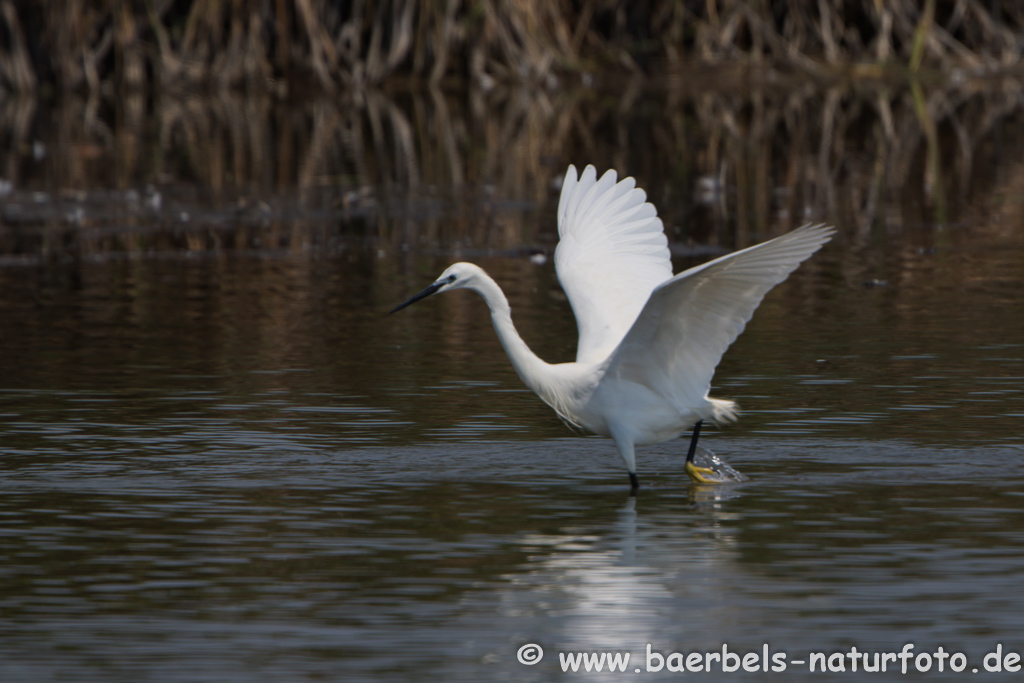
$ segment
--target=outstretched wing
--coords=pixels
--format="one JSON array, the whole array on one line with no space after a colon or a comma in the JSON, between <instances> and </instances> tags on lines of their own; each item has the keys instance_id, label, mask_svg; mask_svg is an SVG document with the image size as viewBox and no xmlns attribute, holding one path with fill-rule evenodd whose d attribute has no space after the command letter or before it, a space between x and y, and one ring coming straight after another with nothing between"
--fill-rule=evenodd
<instances>
[{"instance_id":1,"label":"outstretched wing","mask_svg":"<svg viewBox=\"0 0 1024 683\"><path fill-rule=\"evenodd\" d=\"M587 166L578 180L575 167L570 165L563 183L558 212L559 243L555 253L556 273L574 311L579 333L577 361L590 363L604 361L619 344L637 318L655 287L672 277L670 255L662 223L654 206L646 201L646 192L635 187L634 178L627 178L618 183L616 171L610 169L597 181L594 166Z\"/></svg>"},{"instance_id":2,"label":"outstretched wing","mask_svg":"<svg viewBox=\"0 0 1024 683\"><path fill-rule=\"evenodd\" d=\"M637 382L653 390L681 410L699 407L709 391L711 379L724 352L738 336L767 292L786 277L831 238L835 229L821 225L806 225L783 236L719 258L680 273L654 290L639 316L610 359L605 377Z\"/></svg>"}]
</instances>

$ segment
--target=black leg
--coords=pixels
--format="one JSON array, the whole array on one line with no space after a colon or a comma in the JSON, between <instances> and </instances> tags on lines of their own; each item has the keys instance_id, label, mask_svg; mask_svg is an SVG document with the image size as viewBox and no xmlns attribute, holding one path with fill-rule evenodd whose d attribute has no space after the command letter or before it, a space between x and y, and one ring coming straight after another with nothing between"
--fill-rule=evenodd
<instances>
[{"instance_id":1,"label":"black leg","mask_svg":"<svg viewBox=\"0 0 1024 683\"><path fill-rule=\"evenodd\" d=\"M698 420L694 426L686 460L688 462L693 462L695 456L696 448L701 428L702 421Z\"/></svg>"},{"instance_id":2,"label":"black leg","mask_svg":"<svg viewBox=\"0 0 1024 683\"><path fill-rule=\"evenodd\" d=\"M632 472L628 472L631 484L631 491L634 492L639 488L639 484L638 479L636 474Z\"/></svg>"}]
</instances>

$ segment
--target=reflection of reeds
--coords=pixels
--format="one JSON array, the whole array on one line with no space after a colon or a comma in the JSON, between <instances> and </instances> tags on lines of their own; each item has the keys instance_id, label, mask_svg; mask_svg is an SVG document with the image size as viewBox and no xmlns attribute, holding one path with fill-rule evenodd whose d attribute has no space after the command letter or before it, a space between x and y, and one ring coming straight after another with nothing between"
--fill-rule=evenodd
<instances>
[{"instance_id":1,"label":"reflection of reeds","mask_svg":"<svg viewBox=\"0 0 1024 683\"><path fill-rule=\"evenodd\" d=\"M674 90L625 101L603 99L591 91L554 94L498 89L463 100L434 90L391 97L375 91L286 107L267 97L162 97L148 104L142 96L125 97L112 108L94 99L72 99L54 112L40 109L33 99L9 99L0 104L0 168L13 191L0 203L7 226L63 226L74 245L92 250L249 248L296 249L330 243L346 230L387 250L450 247L504 249L550 243L552 183L569 163L614 167L637 176L661 211L673 241L740 245L809 220L834 220L860 235L876 227L955 222L994 168L991 156L1020 154L1020 143L1003 121L1020 122L1024 91L1013 81L982 86L855 91L847 88L754 91L750 93Z\"/></svg>"},{"instance_id":2,"label":"reflection of reeds","mask_svg":"<svg viewBox=\"0 0 1024 683\"><path fill-rule=\"evenodd\" d=\"M133 89L145 85L235 87L283 95L298 85L332 91L342 87L379 84L390 79L472 82L488 88L501 81L555 86L565 73L624 69L654 74L690 61L779 64L818 74L833 72L845 64L861 64L848 70L877 76L886 65L901 64L916 72L923 64L939 68L1000 69L1019 64L1024 50L1018 37L1024 28L1024 7L1013 0L959 0L955 3L912 0L818 0L814 2L751 2L747 0L656 0L647 3L551 2L544 0L491 0L423 2L416 0L358 0L347 4L321 0L193 0L144 0L92 3L75 0L0 1L0 88L28 92L47 82L60 88L100 90L106 83Z\"/></svg>"}]
</instances>

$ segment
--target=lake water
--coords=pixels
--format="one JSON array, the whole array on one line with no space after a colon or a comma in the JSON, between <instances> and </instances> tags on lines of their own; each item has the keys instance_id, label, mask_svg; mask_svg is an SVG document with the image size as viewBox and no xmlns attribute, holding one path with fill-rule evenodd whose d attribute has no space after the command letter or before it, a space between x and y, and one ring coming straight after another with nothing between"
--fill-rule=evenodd
<instances>
[{"instance_id":1,"label":"lake water","mask_svg":"<svg viewBox=\"0 0 1024 683\"><path fill-rule=\"evenodd\" d=\"M0 681L453 681L670 680L886 680L904 677L894 656L883 673L853 673L850 652L897 653L913 643L909 668L932 666L920 679L963 680L950 666L998 681L1016 677L984 670L988 652L1024 653L1024 95L1016 83L990 83L935 91L844 88L693 94L677 84L623 98L595 93L508 93L466 98L428 93L284 104L233 98L3 103L0 246ZM737 424L706 431L701 443L749 478L729 487L694 487L683 472L685 440L639 449L640 493L631 498L625 470L611 442L572 432L513 375L479 299L466 291L430 299L391 317L385 313L456 260L477 261L504 287L523 338L546 360L571 360L576 327L553 270L557 181L569 162L635 174L664 216L678 269L816 220L837 224L835 240L768 296L715 375L713 395L737 400L744 412ZM560 653L631 653L626 672L562 672ZM723 645L755 670L731 672L699 653L712 672L672 672L688 653L722 652ZM764 671L764 648L784 662L785 672Z\"/></svg>"}]
</instances>

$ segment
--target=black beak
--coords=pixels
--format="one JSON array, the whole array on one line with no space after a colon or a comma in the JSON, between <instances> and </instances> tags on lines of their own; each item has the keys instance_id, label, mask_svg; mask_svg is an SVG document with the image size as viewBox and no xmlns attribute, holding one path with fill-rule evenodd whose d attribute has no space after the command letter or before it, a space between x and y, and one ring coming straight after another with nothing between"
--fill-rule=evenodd
<instances>
[{"instance_id":1,"label":"black beak","mask_svg":"<svg viewBox=\"0 0 1024 683\"><path fill-rule=\"evenodd\" d=\"M448 283L446 282L436 282L426 288L420 292L394 308L388 313L392 314L410 305L435 293L444 285Z\"/></svg>"}]
</instances>

